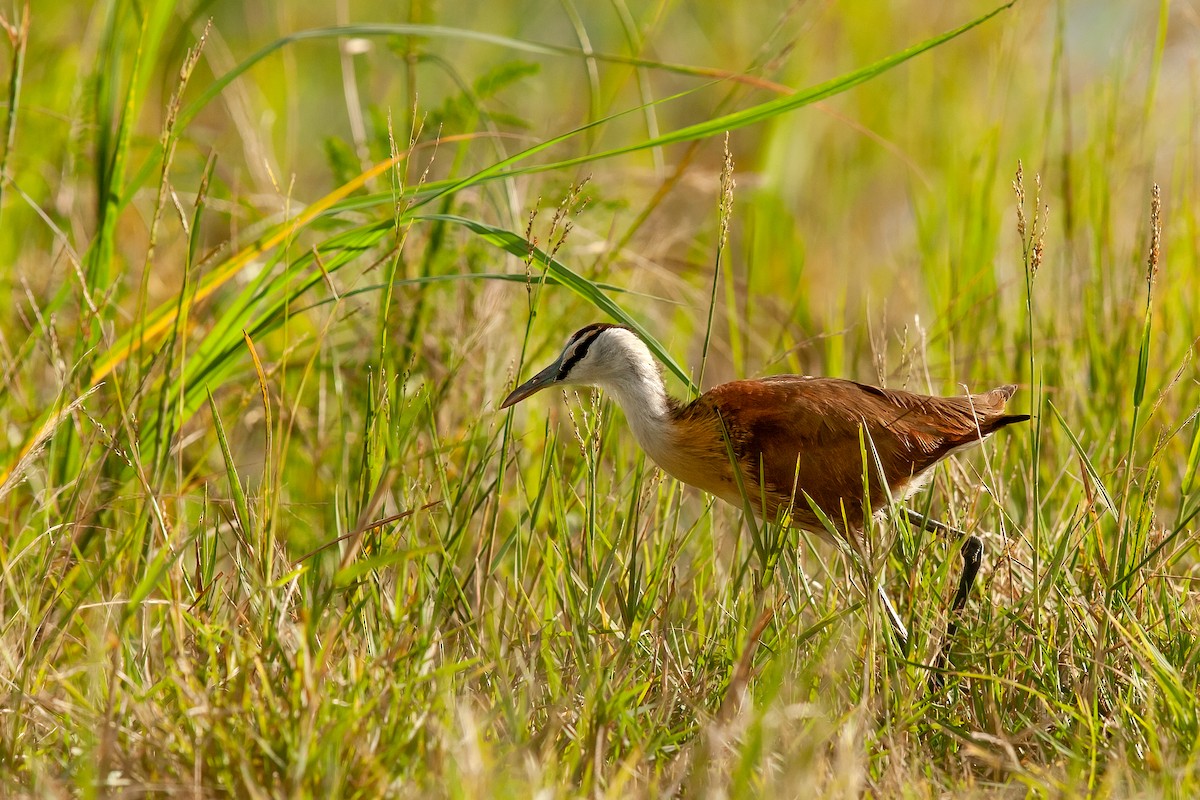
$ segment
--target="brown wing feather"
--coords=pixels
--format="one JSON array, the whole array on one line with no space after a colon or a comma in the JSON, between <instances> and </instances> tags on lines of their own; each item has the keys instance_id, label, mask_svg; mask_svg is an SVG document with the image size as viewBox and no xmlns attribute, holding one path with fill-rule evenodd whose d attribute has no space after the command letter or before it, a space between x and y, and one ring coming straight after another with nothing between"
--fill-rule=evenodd
<instances>
[{"instance_id":1,"label":"brown wing feather","mask_svg":"<svg viewBox=\"0 0 1200 800\"><path fill-rule=\"evenodd\" d=\"M680 429L694 440L715 434L722 454L725 446L716 419L722 420L738 459L751 502L767 518L774 519L791 504L793 520L801 526L819 530L819 520L809 509L805 493L832 519L858 528L863 522L863 471L860 429L865 427L893 493L903 494L921 474L955 450L969 445L1003 426L1028 417L1003 414L1004 404L1016 389L1008 385L986 393L960 397L938 397L888 390L846 380L787 376L722 384L674 413ZM872 512L886 501L876 465L870 463L870 508ZM726 480L726 493L696 481L690 481L729 500Z\"/></svg>"}]
</instances>

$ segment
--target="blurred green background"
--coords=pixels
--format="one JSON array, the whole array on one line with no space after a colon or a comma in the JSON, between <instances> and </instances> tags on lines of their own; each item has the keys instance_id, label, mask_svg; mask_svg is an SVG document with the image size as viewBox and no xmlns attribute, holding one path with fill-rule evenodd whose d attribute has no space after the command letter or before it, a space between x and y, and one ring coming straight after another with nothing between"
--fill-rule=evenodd
<instances>
[{"instance_id":1,"label":"blurred green background","mask_svg":"<svg viewBox=\"0 0 1200 800\"><path fill-rule=\"evenodd\" d=\"M1005 339L1023 283L1012 225L1012 177L1018 160L1042 174L1060 244L1048 253L1068 266L1044 274L1056 297L1080 297L1082 276L1109 270L1098 248L1132 249L1151 181L1158 180L1183 220L1194 176L1195 7L1189 3L1027 3L931 53L826 102L734 132L730 143L738 179L731 271L738 284L738 313L770 343L812 337L870 317L886 332L921 316L934 339L984 301ZM193 193L210 152L218 154L206 246L244 242L258 224L322 195L388 153L388 119L402 144L417 123L422 140L476 133L471 144L439 147L430 176L459 175L594 120L650 103L552 149L542 161L595 152L762 102L788 87L805 87L850 71L990 10L986 2L927 7L900 3L765 3L739 12L714 4L344 4L211 3L177 9L163 33L163 56L145 69L146 99L134 126L133 162L157 139L182 55L211 17L212 38L187 97L280 37L343 24L430 24L443 30L423 38L376 35L313 38L284 45L241 75L188 126L172 167L172 187ZM572 263L598 262L624 286L659 294L706 287L713 249L721 142L714 138L696 147L675 146L526 177L457 200L479 208L478 216L519 232L537 198L555 204L571 181L592 176ZM80 252L94 223L95 188L83 173L96 167L95 127L120 111L120 95L91 95L99 72L122 84L137 38L135 11L99 4L86 15L70 4L46 3L37 8L22 90L24 108L8 173ZM54 254L65 243L32 207L9 197L5 220L24 235L5 238L5 258L37 289L65 282L68 260ZM144 260L148 211L134 203L120 218L119 253L132 268ZM163 298L173 292L172 253L160 250L153 289ZM679 74L659 65L683 65L770 84ZM1004 357L972 337L956 358ZM648 60L646 68L582 57L585 52ZM1137 272L1122 268L1114 276L1136 301ZM935 378L945 386L969 377L943 363ZM1084 310L1086 303L1045 304L1048 317ZM657 193L684 157L691 159L664 197ZM435 150L429 148L407 167L413 181ZM490 43L467 39L467 31L521 41ZM860 360L867 352L861 333L846 342ZM119 29L110 53L100 38L109 24ZM537 43L566 49L561 55L537 52ZM695 312L678 311L685 335Z\"/></svg>"}]
</instances>

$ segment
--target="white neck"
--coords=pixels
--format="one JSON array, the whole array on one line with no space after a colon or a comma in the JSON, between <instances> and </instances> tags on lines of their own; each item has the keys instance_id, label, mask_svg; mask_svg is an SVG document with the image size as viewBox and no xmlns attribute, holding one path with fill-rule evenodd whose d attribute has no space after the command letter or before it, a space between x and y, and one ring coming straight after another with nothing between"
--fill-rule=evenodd
<instances>
[{"instance_id":1,"label":"white neck","mask_svg":"<svg viewBox=\"0 0 1200 800\"><path fill-rule=\"evenodd\" d=\"M627 331L611 331L620 337L622 355L627 361L623 367L595 380L595 384L608 393L623 410L634 437L652 459L660 461L670 433L668 398L658 365L647 347L638 337Z\"/></svg>"},{"instance_id":2,"label":"white neck","mask_svg":"<svg viewBox=\"0 0 1200 800\"><path fill-rule=\"evenodd\" d=\"M639 375L631 373L618 378L605 381L601 388L611 395L624 412L631 430L641 447L653 456L667 429L668 404L664 384L656 370L652 369Z\"/></svg>"}]
</instances>

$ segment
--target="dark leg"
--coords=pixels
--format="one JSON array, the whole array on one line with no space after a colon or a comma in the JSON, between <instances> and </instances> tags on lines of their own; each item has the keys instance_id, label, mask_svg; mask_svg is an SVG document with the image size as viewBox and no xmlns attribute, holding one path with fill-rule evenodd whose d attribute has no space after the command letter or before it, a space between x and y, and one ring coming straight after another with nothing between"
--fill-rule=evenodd
<instances>
[{"instance_id":1,"label":"dark leg","mask_svg":"<svg viewBox=\"0 0 1200 800\"><path fill-rule=\"evenodd\" d=\"M973 585L982 562L983 545L978 536L972 535L967 537L961 548L961 552L964 564L958 588L952 606L952 612L958 613L965 605L969 593Z\"/></svg>"},{"instance_id":2,"label":"dark leg","mask_svg":"<svg viewBox=\"0 0 1200 800\"><path fill-rule=\"evenodd\" d=\"M964 542L961 549L963 567L957 591L951 607L951 611L947 624L946 633L934 662L934 669L929 676L929 687L931 691L940 690L944 684L943 670L947 659L946 652L958 629L958 616L965 604L982 562L983 543L977 536L971 535Z\"/></svg>"},{"instance_id":3,"label":"dark leg","mask_svg":"<svg viewBox=\"0 0 1200 800\"><path fill-rule=\"evenodd\" d=\"M946 536L950 536L956 538L962 538L966 537L965 532L946 524L925 516L911 509L903 509L906 518L911 525Z\"/></svg>"},{"instance_id":4,"label":"dark leg","mask_svg":"<svg viewBox=\"0 0 1200 800\"><path fill-rule=\"evenodd\" d=\"M886 592L881 582L878 587L878 594L891 624L893 632L898 642L902 653L907 656L909 640L908 632Z\"/></svg>"},{"instance_id":5,"label":"dark leg","mask_svg":"<svg viewBox=\"0 0 1200 800\"><path fill-rule=\"evenodd\" d=\"M957 590L951 605L946 634L935 658L928 682L931 691L940 690L944 684L943 672L947 659L946 652L958 629L958 616L965 605L981 565L983 549L982 542L976 535L968 535L964 532L943 523L935 521L909 509L904 510L909 523L940 534L965 539L961 548L963 566Z\"/></svg>"},{"instance_id":6,"label":"dark leg","mask_svg":"<svg viewBox=\"0 0 1200 800\"><path fill-rule=\"evenodd\" d=\"M894 636L902 654L907 658L909 647L909 635L906 627L887 593L880 576L872 576L867 568L866 580L875 583L878 595L891 627ZM866 550L865 543L859 535L851 539L851 545L859 554L865 564L870 564L870 557Z\"/></svg>"}]
</instances>

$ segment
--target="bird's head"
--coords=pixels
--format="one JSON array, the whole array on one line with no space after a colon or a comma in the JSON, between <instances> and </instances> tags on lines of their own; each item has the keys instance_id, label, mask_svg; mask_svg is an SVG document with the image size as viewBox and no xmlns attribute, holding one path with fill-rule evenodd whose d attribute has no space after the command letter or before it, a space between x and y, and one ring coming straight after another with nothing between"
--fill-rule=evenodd
<instances>
[{"instance_id":1,"label":"bird's head","mask_svg":"<svg viewBox=\"0 0 1200 800\"><path fill-rule=\"evenodd\" d=\"M646 360L656 369L650 352L637 334L625 326L597 323L581 328L570 337L558 359L512 391L499 407L505 409L552 385L567 385L608 387L641 368Z\"/></svg>"}]
</instances>

